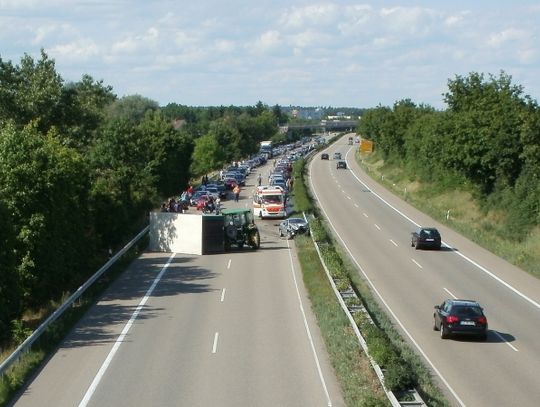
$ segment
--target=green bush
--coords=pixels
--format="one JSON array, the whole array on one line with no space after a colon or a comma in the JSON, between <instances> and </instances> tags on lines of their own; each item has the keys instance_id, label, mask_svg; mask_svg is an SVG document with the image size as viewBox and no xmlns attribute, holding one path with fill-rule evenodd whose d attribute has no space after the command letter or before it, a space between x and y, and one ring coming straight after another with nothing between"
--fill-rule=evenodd
<instances>
[{"instance_id":1,"label":"green bush","mask_svg":"<svg viewBox=\"0 0 540 407\"><path fill-rule=\"evenodd\" d=\"M401 361L396 358L389 361L384 372L385 382L386 387L394 392L399 392L409 390L413 388L417 385L416 375L412 369Z\"/></svg>"}]
</instances>

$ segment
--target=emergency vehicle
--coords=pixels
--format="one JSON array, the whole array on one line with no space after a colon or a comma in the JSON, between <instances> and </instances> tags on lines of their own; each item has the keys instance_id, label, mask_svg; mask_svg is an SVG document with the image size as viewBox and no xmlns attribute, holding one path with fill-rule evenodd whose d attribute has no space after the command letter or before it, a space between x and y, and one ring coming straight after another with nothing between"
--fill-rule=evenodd
<instances>
[{"instance_id":1,"label":"emergency vehicle","mask_svg":"<svg viewBox=\"0 0 540 407\"><path fill-rule=\"evenodd\" d=\"M258 186L253 193L253 210L254 216L257 216L262 219L265 218L286 218L287 215L286 210L286 193L283 188L275 186Z\"/></svg>"}]
</instances>

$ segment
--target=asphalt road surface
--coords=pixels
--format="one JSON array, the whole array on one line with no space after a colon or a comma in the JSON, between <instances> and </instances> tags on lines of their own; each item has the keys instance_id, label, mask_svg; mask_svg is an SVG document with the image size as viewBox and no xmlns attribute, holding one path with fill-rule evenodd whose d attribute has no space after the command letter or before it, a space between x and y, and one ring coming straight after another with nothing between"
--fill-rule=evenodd
<instances>
[{"instance_id":1,"label":"asphalt road surface","mask_svg":"<svg viewBox=\"0 0 540 407\"><path fill-rule=\"evenodd\" d=\"M320 153L310 164L310 183L322 210L329 220L334 231L372 288L376 297L406 338L431 368L451 403L457 406L538 406L540 402L540 327L540 281L490 253L413 208L375 183L359 168L354 158L354 152L358 145L348 145L346 136L326 150L332 158L334 152L340 151L346 159L349 169L336 169L336 160L320 160ZM443 340L433 329L433 306L447 298L473 299L480 302L487 315L490 331L486 342L463 338ZM417 225L438 227L445 245L441 251L414 250L410 243L410 234Z\"/></svg>"},{"instance_id":2,"label":"asphalt road surface","mask_svg":"<svg viewBox=\"0 0 540 407\"><path fill-rule=\"evenodd\" d=\"M294 242L280 239L277 233L277 220L256 221L261 231L261 249L257 251L246 250L203 256L162 253L144 253L111 286L100 300L75 327L15 402L16 406L270 406L344 406L343 400L309 304L293 247ZM256 173L251 175L238 205L226 200L224 207L248 205Z\"/></svg>"}]
</instances>

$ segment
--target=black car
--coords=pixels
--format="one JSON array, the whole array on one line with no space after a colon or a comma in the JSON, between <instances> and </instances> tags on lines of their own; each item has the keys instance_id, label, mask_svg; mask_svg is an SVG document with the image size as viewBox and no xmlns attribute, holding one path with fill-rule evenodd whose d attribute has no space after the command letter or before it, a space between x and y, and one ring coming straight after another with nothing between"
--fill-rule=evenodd
<instances>
[{"instance_id":1,"label":"black car","mask_svg":"<svg viewBox=\"0 0 540 407\"><path fill-rule=\"evenodd\" d=\"M436 228L430 227L421 227L412 232L411 238L411 247L415 247L415 249L426 248L430 248L441 249L441 236L439 232Z\"/></svg>"},{"instance_id":2,"label":"black car","mask_svg":"<svg viewBox=\"0 0 540 407\"><path fill-rule=\"evenodd\" d=\"M292 239L295 235L302 234L309 235L310 231L308 222L303 218L297 217L293 217L288 219L283 220L279 225L278 231L280 237L286 236L288 239Z\"/></svg>"},{"instance_id":3,"label":"black car","mask_svg":"<svg viewBox=\"0 0 540 407\"><path fill-rule=\"evenodd\" d=\"M483 312L483 309L477 301L457 299L447 299L440 305L435 306L433 330L440 331L440 338L445 339L454 334L473 335L482 340L487 340L488 324L487 319Z\"/></svg>"},{"instance_id":4,"label":"black car","mask_svg":"<svg viewBox=\"0 0 540 407\"><path fill-rule=\"evenodd\" d=\"M338 169L347 169L347 165L345 161L340 160L340 161L337 162L336 167Z\"/></svg>"},{"instance_id":5,"label":"black car","mask_svg":"<svg viewBox=\"0 0 540 407\"><path fill-rule=\"evenodd\" d=\"M324 160L329 160L329 154L325 153L322 153L321 155L321 159Z\"/></svg>"}]
</instances>

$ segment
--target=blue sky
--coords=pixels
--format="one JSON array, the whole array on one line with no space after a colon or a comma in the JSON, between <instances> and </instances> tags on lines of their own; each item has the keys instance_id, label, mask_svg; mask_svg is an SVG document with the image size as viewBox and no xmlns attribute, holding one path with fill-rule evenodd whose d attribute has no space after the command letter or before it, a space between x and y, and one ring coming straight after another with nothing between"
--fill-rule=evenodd
<instances>
[{"instance_id":1,"label":"blue sky","mask_svg":"<svg viewBox=\"0 0 540 407\"><path fill-rule=\"evenodd\" d=\"M164 105L170 102L191 105L253 105L260 100L269 105L336 106L373 107L379 104L390 106L396 101L404 98L444 109L443 96L449 79L474 72L498 75L502 69L535 100L540 99L540 3L536 1L343 1L263 0L248 1L230 0L157 0L0 0L0 58L17 64L25 53L38 58L41 47L56 63L57 71L67 81L78 81L84 73L111 86L118 96L140 94Z\"/></svg>"}]
</instances>

